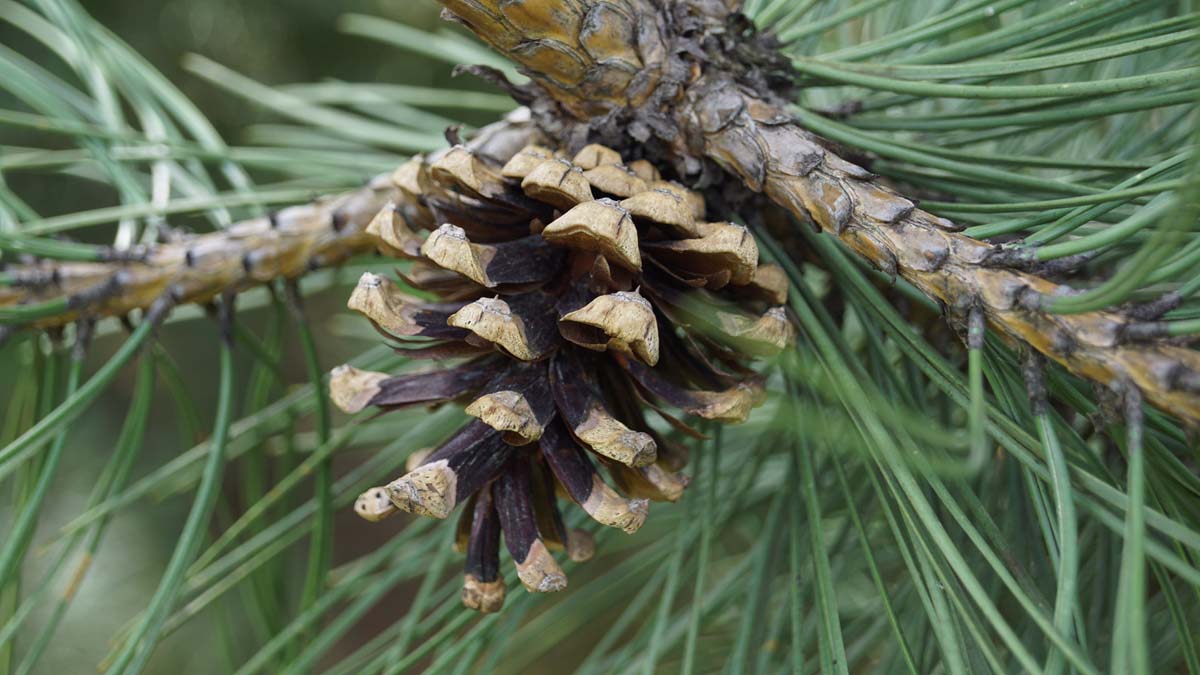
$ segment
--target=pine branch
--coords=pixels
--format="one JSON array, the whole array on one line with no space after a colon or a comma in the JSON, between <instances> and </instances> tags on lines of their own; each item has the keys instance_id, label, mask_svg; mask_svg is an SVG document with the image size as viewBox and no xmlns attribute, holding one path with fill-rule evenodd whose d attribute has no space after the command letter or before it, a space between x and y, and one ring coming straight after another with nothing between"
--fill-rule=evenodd
<instances>
[{"instance_id":1,"label":"pine branch","mask_svg":"<svg viewBox=\"0 0 1200 675\"><path fill-rule=\"evenodd\" d=\"M0 289L0 309L12 323L24 323L41 328L64 325L82 316L101 317L124 315L136 309L145 309L163 294L173 294L179 303L204 303L229 288L239 291L280 278L295 279L315 268L336 264L371 248L372 240L364 231L371 219L396 191L384 175L358 191L318 199L309 205L290 207L273 214L236 223L229 228L151 247L109 262L77 262L57 263L47 260L31 265L9 267L6 271L13 283Z\"/></svg>"},{"instance_id":2,"label":"pine branch","mask_svg":"<svg viewBox=\"0 0 1200 675\"><path fill-rule=\"evenodd\" d=\"M0 285L0 324L45 328L63 326L81 317L96 318L125 315L136 309L145 310L163 295L170 295L176 304L203 303L227 291L239 292L280 279L295 280L317 268L335 266L355 255L373 251L379 240L368 231L371 222L383 209L392 209L400 215L423 208L410 193L397 188L389 174L381 174L360 190L318 198L309 204L286 208L270 215L239 222L223 230L192 236L140 250L106 252L107 259L95 262L58 262L50 260L9 267L3 273L8 285ZM477 153L504 152L500 147L519 147L529 139L530 127L518 113L481 131L469 144Z\"/></svg>"},{"instance_id":3,"label":"pine branch","mask_svg":"<svg viewBox=\"0 0 1200 675\"><path fill-rule=\"evenodd\" d=\"M990 326L1009 338L1030 345L1077 375L1114 387L1131 380L1154 405L1183 419L1200 423L1200 352L1169 344L1160 337L1136 341L1138 335L1147 331L1147 324L1115 312L1053 313L1045 309L1049 299L1072 294L1072 289L1032 274L996 265L1001 249L954 231L951 222L915 207L915 203L882 186L870 173L824 149L818 138L794 124L777 122L783 112L724 79L697 83L689 97L699 119L716 119L724 108L738 111L712 131L702 129L705 153L800 219L814 222L887 274L901 276L943 307L952 321L964 323L969 312L982 310Z\"/></svg>"},{"instance_id":4,"label":"pine branch","mask_svg":"<svg viewBox=\"0 0 1200 675\"><path fill-rule=\"evenodd\" d=\"M530 1L518 5L497 0L442 0L450 15L522 67L535 84L509 89L536 111L538 124L570 146L598 135L615 147L656 142L683 174L698 175L708 159L804 221L815 223L884 272L903 278L945 308L952 321L963 323L969 311L983 311L989 325L1011 340L1030 345L1081 377L1115 387L1132 381L1151 403L1187 421L1200 422L1200 353L1169 344L1154 326L1115 312L1051 313L1047 300L1071 294L1073 289L1006 265L1002 249L959 233L955 224L917 208L915 203L882 185L873 174L834 153L826 142L799 124L770 85L779 83L772 44L738 28L735 0L654 3L647 0L574 0L564 3ZM613 141L615 132L624 137L624 144Z\"/></svg>"}]
</instances>

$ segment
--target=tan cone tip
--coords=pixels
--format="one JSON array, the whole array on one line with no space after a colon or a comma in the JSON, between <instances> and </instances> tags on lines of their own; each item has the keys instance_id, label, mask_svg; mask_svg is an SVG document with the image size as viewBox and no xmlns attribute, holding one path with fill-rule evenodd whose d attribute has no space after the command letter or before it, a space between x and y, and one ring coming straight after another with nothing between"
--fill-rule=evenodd
<instances>
[{"instance_id":1,"label":"tan cone tip","mask_svg":"<svg viewBox=\"0 0 1200 675\"><path fill-rule=\"evenodd\" d=\"M594 405L589 409L587 417L573 430L580 441L596 453L632 467L646 466L654 462L657 455L657 445L649 434L631 429L609 414L598 405Z\"/></svg>"},{"instance_id":2,"label":"tan cone tip","mask_svg":"<svg viewBox=\"0 0 1200 675\"><path fill-rule=\"evenodd\" d=\"M690 482L690 477L682 473L668 471L657 464L653 464L643 469L643 476L659 492L661 497L671 502L676 502L681 498Z\"/></svg>"},{"instance_id":3,"label":"tan cone tip","mask_svg":"<svg viewBox=\"0 0 1200 675\"><path fill-rule=\"evenodd\" d=\"M420 174L424 159L419 155L399 166L390 176L393 185L414 197L419 196L423 191L420 182Z\"/></svg>"},{"instance_id":4,"label":"tan cone tip","mask_svg":"<svg viewBox=\"0 0 1200 675\"><path fill-rule=\"evenodd\" d=\"M573 164L585 170L589 170L604 165L621 163L622 159L619 152L615 150L602 145L593 143L585 146L571 159Z\"/></svg>"},{"instance_id":5,"label":"tan cone tip","mask_svg":"<svg viewBox=\"0 0 1200 675\"><path fill-rule=\"evenodd\" d=\"M633 173L641 178L649 184L661 180L661 175L654 164L644 159L640 159L628 162L628 167Z\"/></svg>"},{"instance_id":6,"label":"tan cone tip","mask_svg":"<svg viewBox=\"0 0 1200 675\"><path fill-rule=\"evenodd\" d=\"M656 248L679 257L701 271L708 273L723 269L729 271L731 284L743 285L754 280L759 254L757 244L748 229L742 226L729 223L707 223L700 226L704 235L698 238L678 240L659 244Z\"/></svg>"},{"instance_id":7,"label":"tan cone tip","mask_svg":"<svg viewBox=\"0 0 1200 675\"><path fill-rule=\"evenodd\" d=\"M531 592L544 593L561 591L567 587L567 577L559 565L541 540L537 539L533 543L524 561L516 564L518 576L527 590Z\"/></svg>"},{"instance_id":8,"label":"tan cone tip","mask_svg":"<svg viewBox=\"0 0 1200 675\"><path fill-rule=\"evenodd\" d=\"M461 594L461 598L464 606L485 614L498 612L502 607L505 599L506 591L503 579L487 582L481 581L472 575L468 574L464 576L464 582Z\"/></svg>"},{"instance_id":9,"label":"tan cone tip","mask_svg":"<svg viewBox=\"0 0 1200 675\"><path fill-rule=\"evenodd\" d=\"M419 248L420 241L416 234L410 230L396 209L395 202L389 201L372 219L365 229L366 233L375 238L377 247L382 254L393 256L413 256Z\"/></svg>"},{"instance_id":10,"label":"tan cone tip","mask_svg":"<svg viewBox=\"0 0 1200 675\"><path fill-rule=\"evenodd\" d=\"M399 511L389 498L387 491L384 487L371 487L356 498L354 510L359 516L368 521L378 522L394 514Z\"/></svg>"},{"instance_id":11,"label":"tan cone tip","mask_svg":"<svg viewBox=\"0 0 1200 675\"><path fill-rule=\"evenodd\" d=\"M518 151L504 166L501 170L501 176L512 179L523 179L527 176L538 166L547 160L554 158L554 152L548 148L534 144L530 144Z\"/></svg>"},{"instance_id":12,"label":"tan cone tip","mask_svg":"<svg viewBox=\"0 0 1200 675\"><path fill-rule=\"evenodd\" d=\"M576 323L601 330L608 339L604 345L598 346L586 343L573 334L571 330L564 330L564 338L591 349L612 349L632 356L651 366L655 365L659 358L659 333L653 309L649 302L636 291L630 292L622 291L597 297L580 309L565 314L560 321L566 324Z\"/></svg>"},{"instance_id":13,"label":"tan cone tip","mask_svg":"<svg viewBox=\"0 0 1200 675\"><path fill-rule=\"evenodd\" d=\"M420 253L442 268L456 272L484 286L493 286L486 273L483 261L481 261L479 248L470 242L464 229L455 225L446 223L430 234L420 248Z\"/></svg>"},{"instance_id":14,"label":"tan cone tip","mask_svg":"<svg viewBox=\"0 0 1200 675\"><path fill-rule=\"evenodd\" d=\"M603 525L620 529L629 534L637 531L644 524L649 508L649 501L645 499L635 499L627 500L621 497L597 475L593 476L592 490L588 497L580 506L596 521Z\"/></svg>"},{"instance_id":15,"label":"tan cone tip","mask_svg":"<svg viewBox=\"0 0 1200 675\"><path fill-rule=\"evenodd\" d=\"M363 315L384 329L397 334L403 334L413 328L402 314L405 305L415 299L403 293L393 282L379 275L368 272L361 276L347 303L348 308Z\"/></svg>"},{"instance_id":16,"label":"tan cone tip","mask_svg":"<svg viewBox=\"0 0 1200 675\"><path fill-rule=\"evenodd\" d=\"M741 423L747 420L754 405L756 396L752 388L740 383L735 387L724 391L716 392L703 392L705 401L704 405L693 412L703 418L729 424Z\"/></svg>"},{"instance_id":17,"label":"tan cone tip","mask_svg":"<svg viewBox=\"0 0 1200 675\"><path fill-rule=\"evenodd\" d=\"M439 157L430 165L430 173L436 180L455 184L477 194L481 194L485 191L484 181L486 177L480 174L484 169L471 152L462 146L454 146Z\"/></svg>"},{"instance_id":18,"label":"tan cone tip","mask_svg":"<svg viewBox=\"0 0 1200 675\"><path fill-rule=\"evenodd\" d=\"M691 210L693 217L697 220L703 219L706 212L706 206L703 195L694 190L690 190L683 186L672 181L659 180L648 183L648 187L652 190L664 191L672 194L680 198L688 205Z\"/></svg>"},{"instance_id":19,"label":"tan cone tip","mask_svg":"<svg viewBox=\"0 0 1200 675\"><path fill-rule=\"evenodd\" d=\"M439 461L421 466L389 484L385 488L392 503L401 510L419 515L440 519L448 517L455 504L456 474L450 469L446 460Z\"/></svg>"},{"instance_id":20,"label":"tan cone tip","mask_svg":"<svg viewBox=\"0 0 1200 675\"><path fill-rule=\"evenodd\" d=\"M751 319L744 316L718 312L717 318L722 330L728 335L744 341L743 350L759 356L773 356L794 344L796 335L795 327L788 318L783 307L772 307L759 317Z\"/></svg>"},{"instance_id":21,"label":"tan cone tip","mask_svg":"<svg viewBox=\"0 0 1200 675\"><path fill-rule=\"evenodd\" d=\"M548 159L535 166L523 179L521 185L525 194L532 198L542 201L564 210L593 199L590 184L578 168L561 159Z\"/></svg>"},{"instance_id":22,"label":"tan cone tip","mask_svg":"<svg viewBox=\"0 0 1200 675\"><path fill-rule=\"evenodd\" d=\"M361 370L349 365L344 364L333 369L330 375L330 397L333 403L342 411L353 414L363 410L380 391L380 383L391 376L385 373Z\"/></svg>"},{"instance_id":23,"label":"tan cone tip","mask_svg":"<svg viewBox=\"0 0 1200 675\"><path fill-rule=\"evenodd\" d=\"M758 266L749 285L765 295L773 304L782 305L787 302L789 283L785 272L781 266L773 263L765 263Z\"/></svg>"},{"instance_id":24,"label":"tan cone tip","mask_svg":"<svg viewBox=\"0 0 1200 675\"><path fill-rule=\"evenodd\" d=\"M531 405L521 392L504 390L482 395L465 408L464 412L482 421L503 434L506 441L513 445L525 445L538 440L542 436L543 430Z\"/></svg>"},{"instance_id":25,"label":"tan cone tip","mask_svg":"<svg viewBox=\"0 0 1200 675\"><path fill-rule=\"evenodd\" d=\"M525 361L534 361L543 355L534 349L527 338L523 320L512 312L508 304L500 298L481 298L466 305L450 316L447 320L448 325L468 330L480 337L501 347L515 358Z\"/></svg>"},{"instance_id":26,"label":"tan cone tip","mask_svg":"<svg viewBox=\"0 0 1200 675\"><path fill-rule=\"evenodd\" d=\"M624 166L616 164L605 164L583 172L583 174L593 189L621 198L630 197L647 189L647 183L637 175Z\"/></svg>"},{"instance_id":27,"label":"tan cone tip","mask_svg":"<svg viewBox=\"0 0 1200 675\"><path fill-rule=\"evenodd\" d=\"M702 232L697 226L693 208L683 196L669 190L658 188L644 191L633 195L623 200L620 204L635 218L663 225L678 235L686 237L698 237Z\"/></svg>"},{"instance_id":28,"label":"tan cone tip","mask_svg":"<svg viewBox=\"0 0 1200 675\"><path fill-rule=\"evenodd\" d=\"M641 271L641 260L637 230L629 212L619 204L609 199L600 199L579 204L546 226L541 235L551 242L576 248L600 253L612 262L632 271Z\"/></svg>"}]
</instances>

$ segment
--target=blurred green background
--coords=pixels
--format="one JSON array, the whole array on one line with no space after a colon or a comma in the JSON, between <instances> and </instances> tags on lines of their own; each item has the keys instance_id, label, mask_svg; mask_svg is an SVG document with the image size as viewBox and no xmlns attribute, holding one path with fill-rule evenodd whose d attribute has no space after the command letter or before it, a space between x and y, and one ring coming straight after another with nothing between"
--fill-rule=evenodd
<instances>
[{"instance_id":1,"label":"blurred green background","mask_svg":"<svg viewBox=\"0 0 1200 675\"><path fill-rule=\"evenodd\" d=\"M257 81L272 85L330 80L444 86L452 80L449 64L342 33L337 18L356 11L428 30L447 29L434 2L407 0L346 0L334 3L311 0L174 0L160 3L84 0L86 10L149 61L198 106L230 146L279 143L272 133L281 118L221 89L186 70L181 63L188 53L200 54ZM142 609L157 585L189 508L190 490L180 494L153 495L115 518L56 639L38 665L37 673L93 673L116 632ZM52 500L44 511L26 570L26 579L38 579L38 565L52 554L48 544L62 526L82 510L95 479L110 451L130 402L136 370L127 367L104 397L74 425ZM211 427L216 387L216 329L211 323L185 310L160 330L160 344L175 358L190 391L202 429ZM223 610L210 620L192 621L161 643L147 672L180 674L230 672L221 643L249 630L245 618ZM307 301L324 368L343 362L379 342L369 327L342 315L347 287L337 283L333 289L311 295ZM112 205L112 188L98 181L81 180L65 185L36 171L6 173L7 184L43 216ZM146 442L130 482L171 460L194 443L160 381L161 396L154 407ZM362 522L346 509L337 517L335 565L370 550L405 525L404 518L377 525ZM68 68L28 36L0 20L0 44L71 82L77 81ZM2 129L0 143L12 147L73 148L73 139ZM371 636L373 626L390 624L397 617L384 609L373 612L325 660L329 663ZM281 360L287 384L307 381L297 341L287 338ZM18 368L16 349L0 347L0 405L6 404L12 389L5 382ZM93 369L120 344L112 332L97 340L89 359ZM238 493L238 482L246 480L243 463L233 462L225 473L226 499ZM272 310L249 307L239 314L260 336ZM370 445L340 456L335 475L361 462ZM39 609L18 639L18 654L47 616ZM490 114L442 109L443 114L475 124L488 122ZM241 505L234 499L218 507L217 526L227 526ZM405 607L415 589L403 585L383 606ZM305 546L294 547L291 573L303 576ZM455 88L485 90L489 87L468 76L453 79ZM10 522L12 496L0 491L0 522ZM282 442L267 445L278 472L278 458L294 450ZM111 241L111 228L93 228L80 238ZM0 91L0 107L18 110L25 108ZM238 356L240 373L249 372L252 361L243 350ZM338 280L352 285L357 272L343 271ZM271 401L287 392L287 387L276 387ZM278 176L251 174L266 182ZM312 494L307 485L299 493Z\"/></svg>"},{"instance_id":2,"label":"blurred green background","mask_svg":"<svg viewBox=\"0 0 1200 675\"><path fill-rule=\"evenodd\" d=\"M445 61L339 31L339 18L359 14L391 20L421 30L464 32L440 19L436 2L421 0L351 0L335 3L300 0L257 2L250 0L169 1L162 4L89 0L80 5L161 72L198 107L230 146L285 145L299 132L296 123L218 87L184 68L185 55L197 54L261 83L271 85L341 81L440 87L451 84L458 90L482 90L490 87L470 76L454 77ZM4 177L18 194L44 216L112 204L112 188L99 181L73 181L67 193L61 184L46 182L39 172L10 172ZM57 58L47 58L46 48L6 22L0 20L0 43L72 84L78 78ZM9 146L52 148L56 141L61 148L75 147L71 137L48 138L0 127L0 141ZM493 119L489 113L441 108L436 113L471 124L482 124ZM0 90L0 101L6 108L22 110L24 105L12 105L8 93ZM376 109L371 112L379 118L404 114ZM375 172L364 168L363 178ZM107 231L96 236L104 241Z\"/></svg>"},{"instance_id":3,"label":"blurred green background","mask_svg":"<svg viewBox=\"0 0 1200 675\"><path fill-rule=\"evenodd\" d=\"M683 504L663 508L633 537L607 531L597 559L570 572L572 590L471 625L494 629L484 647L512 672L559 673L594 647L593 672L621 672L671 627L703 626L694 655L708 670L741 668L740 653L785 670L793 659L843 658L855 674L909 657L905 642L885 637L893 620L920 649L918 672L940 672L967 654L972 672L989 672L982 659L999 651L996 671L1017 672L1013 643L1054 654L1044 638L1048 609L1030 598L1055 598L1061 583L1074 582L1095 672L1110 671L1109 635L1120 645L1154 642L1156 672L1183 672L1183 650L1194 653L1198 572L1189 557L1197 548L1193 438L1151 415L1156 461L1147 468L1145 485L1177 511L1147 522L1149 535L1124 536L1127 465L1094 415L1088 384L1059 377L1063 420L1043 428L1023 403L1018 355L992 338L973 371L1001 396L968 391L966 355L937 328L915 343L891 309L897 287L850 266L805 264L828 241L803 234L796 257L814 297L846 319L835 328L807 325L824 344L845 344L848 355L802 344L796 369L780 369L775 394L749 424L724 431L709 456L718 472L692 465L704 487L722 485L720 504L695 487ZM1078 231L1090 236L1115 223L1135 223L1119 246L1093 242L1100 253L1075 278L1091 287L1147 260L1161 219L1142 217L1180 186L1195 133L1195 77L1197 0L971 3L949 0L749 0L755 21L789 38L788 56L870 61L881 74L907 62L920 95L897 95L887 76L875 87L854 86L854 69L812 78L796 95L806 120L872 158L871 168L924 198L924 205L981 231L1067 234L1067 200L1094 193L1105 216ZM238 154L252 147L259 160L243 160L262 194L283 185L303 194L357 184L421 148L442 147L442 129L451 119L481 125L509 104L496 98L468 113L459 94L433 107L408 95L345 101L305 95L352 122L291 118L256 104L266 88L335 80L488 91L470 77L451 79L449 61L496 59L439 18L434 0L171 1L159 4L93 0L85 8L190 98ZM119 511L65 621L35 673L92 673L157 586L189 507L198 470L155 483L155 489ZM293 617L307 561L303 537L263 567L270 603L252 597L245 582L159 645L148 673L231 672L228 653L244 659ZM135 485L196 444L213 424L218 332L196 307L184 307L159 332L159 349L173 358L195 414L180 414L174 393L160 380L146 441L130 482ZM83 509L130 405L135 369L129 366L74 425L24 572L27 585L39 578L63 525ZM304 278L307 306L324 370L381 343L368 324L343 309L349 286L362 270L387 271L387 261L372 258ZM2 178L39 218L119 204L113 180L91 161L4 170ZM307 418L228 464L211 534L222 531L250 502L315 447ZM389 541L403 545L389 563L439 570L433 550L451 564L442 598L456 593L459 560L444 545L450 530L421 519L421 551L391 536L413 520L403 517L370 525L343 508L335 524L335 567ZM47 98L85 98L93 122L100 107L85 78L21 31L0 20L3 63L27 61L28 79ZM1175 564L1180 576L1159 574L1150 582L1148 631L1114 608L1133 597L1133 565L1120 562L1126 544ZM327 665L407 614L418 582L405 582L321 657ZM1049 440L983 433L988 415L1012 429L1034 430L1068 441L1069 469L1089 478L1073 495L1047 485ZM1199 283L1194 242L1164 253L1162 275L1121 297L1141 301ZM392 414L335 458L340 477L428 413ZM0 152L68 150L80 157L76 138L0 123ZM994 81L1019 86L1013 100L998 100L946 81L978 77L979 58L1025 64ZM262 398L274 402L307 380L292 324L285 316L281 376ZM260 288L239 297L239 324L261 336L277 314ZM350 12L389 20L400 46L344 33ZM0 408L16 388L26 344L0 347ZM1118 88L1140 82L1119 94L1045 98L1041 85L1071 83ZM88 375L121 344L121 325L109 320L89 356ZM253 358L238 347L236 419L247 414ZM65 6L57 0L0 1L0 19ZM952 478L928 495L913 479L932 460L943 462ZM1079 506L1083 527L1054 523L1053 493ZM816 459L820 489L795 490L796 460ZM1079 575L1053 543L1078 530ZM79 240L112 242L115 226L67 228ZM432 633L466 613L451 599L440 618L418 619ZM1152 179L1154 192L1132 200L1113 186ZM668 577L682 581L660 611L647 610ZM0 528L14 514L10 480L0 487ZM713 533L713 553L684 558L702 530ZM40 605L19 640L25 650L50 609ZM730 515L719 528L688 509L700 505ZM220 196L234 192L214 161L205 161ZM142 189L149 183L151 160L128 159ZM685 595L714 602L702 625L697 603L666 604ZM0 114L35 109L0 92ZM860 508L866 523L859 544L845 514ZM850 101L862 110L850 119L820 115ZM671 673L677 648L646 659ZM1167 318L1194 321L1200 311L1193 300ZM200 229L212 224L198 215L165 222ZM785 382L802 394L800 409L778 394ZM469 637L437 648L457 659ZM297 501L315 492L306 481L286 496ZM404 26L453 33L406 37ZM852 429L862 413L881 433ZM794 630L801 650L772 638ZM982 621L971 602L999 606ZM794 514L782 529L770 523L784 508ZM829 570L793 583L810 564ZM958 474L984 456L987 471ZM964 21L952 13L969 5L977 11ZM620 584L588 584L605 572Z\"/></svg>"}]
</instances>

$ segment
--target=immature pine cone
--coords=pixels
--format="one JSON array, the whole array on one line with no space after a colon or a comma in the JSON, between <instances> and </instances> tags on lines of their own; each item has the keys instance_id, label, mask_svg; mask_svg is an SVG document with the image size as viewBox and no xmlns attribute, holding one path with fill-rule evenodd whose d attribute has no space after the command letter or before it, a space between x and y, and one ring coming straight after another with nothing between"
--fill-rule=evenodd
<instances>
[{"instance_id":1,"label":"immature pine cone","mask_svg":"<svg viewBox=\"0 0 1200 675\"><path fill-rule=\"evenodd\" d=\"M473 420L432 453L413 453L406 475L363 494L354 507L365 518L374 521L401 510L442 519L464 502L457 543L467 554L463 603L485 613L499 610L506 590L498 568L501 530L524 587L537 593L564 589L567 579L549 551L564 549L574 561L589 558L594 544L587 532L565 530L555 493L576 502L597 522L633 533L645 520L649 500L677 500L685 486L686 449L657 433L643 418L647 407L684 435L700 435L663 406L719 422L741 422L764 395L761 378L745 364L753 356L772 356L792 342L795 332L783 308L787 282L778 266L758 264L758 248L747 228L723 222L706 222L703 197L661 177L647 161L624 163L615 151L598 145L586 146L570 160L549 149L529 144L502 165L459 145L429 160L414 159L392 175L405 206L387 205L368 227L384 253L413 261L403 282L439 297L432 303L407 294L385 277L365 273L348 302L411 357L458 360L451 368L396 376L342 366L332 373L332 399L346 412L463 400ZM595 463L603 464L620 494L600 478Z\"/></svg>"}]
</instances>

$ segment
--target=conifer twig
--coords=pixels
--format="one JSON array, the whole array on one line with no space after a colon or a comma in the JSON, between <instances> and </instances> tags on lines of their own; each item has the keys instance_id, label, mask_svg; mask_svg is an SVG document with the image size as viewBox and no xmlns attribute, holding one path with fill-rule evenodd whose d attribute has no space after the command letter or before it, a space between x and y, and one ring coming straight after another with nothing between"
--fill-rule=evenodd
<instances>
[{"instance_id":1,"label":"conifer twig","mask_svg":"<svg viewBox=\"0 0 1200 675\"><path fill-rule=\"evenodd\" d=\"M15 283L0 287L0 308L9 308L16 316L23 309L58 303L62 310L38 317L27 324L41 328L63 325L81 316L98 317L117 316L148 307L155 299L170 292L181 303L204 303L228 289L243 290L278 278L295 279L317 267L335 264L371 248L373 242L364 229L371 219L396 191L385 174L358 191L318 199L308 205L291 207L266 216L236 223L224 230L188 237L149 248L135 260L57 263L45 260L31 265L9 267L8 272Z\"/></svg>"},{"instance_id":2,"label":"conifer twig","mask_svg":"<svg viewBox=\"0 0 1200 675\"><path fill-rule=\"evenodd\" d=\"M120 255L107 262L61 262L41 260L34 264L12 266L3 271L9 283L0 286L0 323L37 328L59 327L82 317L96 318L125 315L134 310L149 308L158 298L169 294L177 304L204 303L228 291L238 292L279 279L294 280L317 268L338 265L353 256L373 251L378 240L367 232L368 225L389 202L400 213L421 207L410 193L398 189L388 174L381 174L356 191L320 197L308 204L289 207L269 215L239 222L219 231L191 236L147 248L138 255ZM502 147L519 147L529 140L528 112L518 111L502 121L482 129L468 144L481 154L503 153Z\"/></svg>"}]
</instances>

